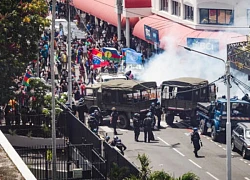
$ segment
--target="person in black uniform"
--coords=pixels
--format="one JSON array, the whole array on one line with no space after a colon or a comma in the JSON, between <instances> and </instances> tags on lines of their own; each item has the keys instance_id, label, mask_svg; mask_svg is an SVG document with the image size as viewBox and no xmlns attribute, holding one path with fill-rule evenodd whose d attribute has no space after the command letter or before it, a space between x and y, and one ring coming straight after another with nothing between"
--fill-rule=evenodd
<instances>
[{"instance_id":1,"label":"person in black uniform","mask_svg":"<svg viewBox=\"0 0 250 180\"><path fill-rule=\"evenodd\" d=\"M157 117L157 121L158 119L157 124L157 128L160 129L161 125L160 127L161 117L161 116L163 113L161 107L160 102L157 102L155 110L155 114Z\"/></svg>"},{"instance_id":2,"label":"person in black uniform","mask_svg":"<svg viewBox=\"0 0 250 180\"><path fill-rule=\"evenodd\" d=\"M94 110L94 113L95 117L99 123L100 124L102 124L102 116L99 110L95 109L97 110Z\"/></svg>"},{"instance_id":3,"label":"person in black uniform","mask_svg":"<svg viewBox=\"0 0 250 180\"><path fill-rule=\"evenodd\" d=\"M94 115L94 114L93 112L90 116L90 117L88 121L89 126L92 132L94 132L95 130L95 134L97 130L98 133L98 125L99 125L97 120L96 119Z\"/></svg>"},{"instance_id":4,"label":"person in black uniform","mask_svg":"<svg viewBox=\"0 0 250 180\"><path fill-rule=\"evenodd\" d=\"M118 139L116 145L117 148L119 149L121 154L124 155L124 151L128 148L121 142L121 139Z\"/></svg>"},{"instance_id":5,"label":"person in black uniform","mask_svg":"<svg viewBox=\"0 0 250 180\"><path fill-rule=\"evenodd\" d=\"M118 134L116 130L117 123L118 117L118 112L117 112L115 107L112 108L111 119L111 125L113 126L114 130L114 135L117 135Z\"/></svg>"},{"instance_id":6,"label":"person in black uniform","mask_svg":"<svg viewBox=\"0 0 250 180\"><path fill-rule=\"evenodd\" d=\"M115 135L113 139L110 143L111 146L116 146L116 144L119 138L116 136Z\"/></svg>"},{"instance_id":7,"label":"person in black uniform","mask_svg":"<svg viewBox=\"0 0 250 180\"><path fill-rule=\"evenodd\" d=\"M138 140L140 133L140 114L139 113L135 113L133 117L133 123L134 131L134 135L135 141L139 142L138 141Z\"/></svg>"},{"instance_id":8,"label":"person in black uniform","mask_svg":"<svg viewBox=\"0 0 250 180\"><path fill-rule=\"evenodd\" d=\"M193 143L194 151L193 151L195 155L195 157L199 157L198 154L198 150L199 152L201 145L202 147L202 142L201 142L199 133L198 132L198 128L194 127L196 128L193 128L193 131L191 135L191 143Z\"/></svg>"},{"instance_id":9,"label":"person in black uniform","mask_svg":"<svg viewBox=\"0 0 250 180\"><path fill-rule=\"evenodd\" d=\"M152 132L152 120L151 116L152 118L152 113L150 112L148 113L147 113L146 117L143 122L144 132L144 142L151 142L149 141L153 139L150 137Z\"/></svg>"},{"instance_id":10,"label":"person in black uniform","mask_svg":"<svg viewBox=\"0 0 250 180\"><path fill-rule=\"evenodd\" d=\"M152 121L153 125L153 129L155 127L156 121L155 119L156 111L155 103L153 102L152 102L149 109L149 112L151 112L151 116L153 123Z\"/></svg>"}]
</instances>

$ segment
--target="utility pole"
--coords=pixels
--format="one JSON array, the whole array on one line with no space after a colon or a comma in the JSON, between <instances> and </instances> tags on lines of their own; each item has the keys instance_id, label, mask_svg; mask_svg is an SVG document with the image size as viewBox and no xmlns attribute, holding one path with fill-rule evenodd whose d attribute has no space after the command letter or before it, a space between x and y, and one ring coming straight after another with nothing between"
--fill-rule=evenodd
<instances>
[{"instance_id":1,"label":"utility pole","mask_svg":"<svg viewBox=\"0 0 250 180\"><path fill-rule=\"evenodd\" d=\"M123 2L122 1L124 0L116 0L117 10L117 14L118 22L117 29L118 41L119 45L121 41L121 16L123 8L122 4Z\"/></svg>"},{"instance_id":2,"label":"utility pole","mask_svg":"<svg viewBox=\"0 0 250 180\"><path fill-rule=\"evenodd\" d=\"M68 43L68 99L69 105L72 109L72 79L71 75L72 77L71 66L71 21L70 4L70 0L67 0L68 10L68 38L67 37Z\"/></svg>"},{"instance_id":3,"label":"utility pole","mask_svg":"<svg viewBox=\"0 0 250 180\"><path fill-rule=\"evenodd\" d=\"M51 84L52 100L51 104L52 104L51 116L52 120L52 180L57 180L57 176L56 161L57 158L56 153L56 135L55 116L55 82L54 63L54 45L55 27L55 10L56 0L52 0L52 24L51 37L50 54L51 80Z\"/></svg>"}]
</instances>

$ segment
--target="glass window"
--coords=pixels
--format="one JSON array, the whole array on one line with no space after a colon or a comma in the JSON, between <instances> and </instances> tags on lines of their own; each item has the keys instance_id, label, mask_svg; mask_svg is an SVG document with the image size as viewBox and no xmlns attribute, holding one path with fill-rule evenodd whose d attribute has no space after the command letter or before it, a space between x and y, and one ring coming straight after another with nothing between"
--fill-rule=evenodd
<instances>
[{"instance_id":1,"label":"glass window","mask_svg":"<svg viewBox=\"0 0 250 180\"><path fill-rule=\"evenodd\" d=\"M190 20L194 21L193 20L193 7L191 6L185 5L185 19Z\"/></svg>"},{"instance_id":2,"label":"glass window","mask_svg":"<svg viewBox=\"0 0 250 180\"><path fill-rule=\"evenodd\" d=\"M246 138L249 139L250 139L250 129L247 129L246 132Z\"/></svg>"},{"instance_id":3,"label":"glass window","mask_svg":"<svg viewBox=\"0 0 250 180\"><path fill-rule=\"evenodd\" d=\"M200 9L200 23L203 24L212 24L225 25L229 25L233 24L234 20L233 10L217 9Z\"/></svg>"},{"instance_id":4,"label":"glass window","mask_svg":"<svg viewBox=\"0 0 250 180\"><path fill-rule=\"evenodd\" d=\"M161 5L160 10L164 11L168 11L168 0L161 0Z\"/></svg>"},{"instance_id":5,"label":"glass window","mask_svg":"<svg viewBox=\"0 0 250 180\"><path fill-rule=\"evenodd\" d=\"M242 127L238 127L236 131L239 135L243 135L243 128Z\"/></svg>"},{"instance_id":6,"label":"glass window","mask_svg":"<svg viewBox=\"0 0 250 180\"><path fill-rule=\"evenodd\" d=\"M172 13L173 15L180 16L180 3L175 1L173 1L172 6Z\"/></svg>"}]
</instances>

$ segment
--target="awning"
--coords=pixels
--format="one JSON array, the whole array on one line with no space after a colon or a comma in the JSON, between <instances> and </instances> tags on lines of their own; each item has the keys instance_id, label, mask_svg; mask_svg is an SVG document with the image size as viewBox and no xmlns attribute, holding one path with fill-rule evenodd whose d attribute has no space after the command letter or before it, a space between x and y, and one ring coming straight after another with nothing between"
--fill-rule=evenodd
<instances>
[{"instance_id":1,"label":"awning","mask_svg":"<svg viewBox=\"0 0 250 180\"><path fill-rule=\"evenodd\" d=\"M74 6L78 9L79 9L96 17L105 21L115 26L117 26L117 15L115 10L116 4L116 0L74 0L73 2L73 6ZM135 25L139 20L138 16L133 18L130 18L130 27L134 27ZM122 27L125 27L126 25L126 18L122 17L121 22Z\"/></svg>"},{"instance_id":2,"label":"awning","mask_svg":"<svg viewBox=\"0 0 250 180\"><path fill-rule=\"evenodd\" d=\"M196 30L191 28L175 22L166 18L161 17L157 15L151 15L140 20L135 26L133 31L133 35L141 39L149 42L152 43L145 38L144 29L144 25L146 25L157 30L158 30L159 37L160 43L160 48L164 48L166 47L168 42L170 42L172 46L173 45L177 45L176 46L180 45L187 46L187 38L198 38L217 39L219 40L219 44L220 48L225 48L226 44L231 43L242 41L246 41L246 37L241 34L230 32L216 31L212 31Z\"/></svg>"}]
</instances>

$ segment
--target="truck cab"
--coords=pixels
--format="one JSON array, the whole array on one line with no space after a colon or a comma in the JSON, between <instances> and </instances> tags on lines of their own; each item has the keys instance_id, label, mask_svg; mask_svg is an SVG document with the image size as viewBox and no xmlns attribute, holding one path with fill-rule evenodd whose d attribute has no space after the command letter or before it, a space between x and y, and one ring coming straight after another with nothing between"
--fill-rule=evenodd
<instances>
[{"instance_id":1,"label":"truck cab","mask_svg":"<svg viewBox=\"0 0 250 180\"><path fill-rule=\"evenodd\" d=\"M116 107L117 112L118 110L119 118L118 127L124 129L129 127L131 118L134 113L142 113L147 110L150 106L152 102L156 102L157 96L153 95L157 92L157 86L156 82L142 82L130 80L113 80L111 81L105 82L93 85L92 87L86 87L85 103L89 109L89 113L92 113L96 108L100 111L104 117L110 115L112 107Z\"/></svg>"},{"instance_id":2,"label":"truck cab","mask_svg":"<svg viewBox=\"0 0 250 180\"><path fill-rule=\"evenodd\" d=\"M202 134L207 134L208 129L210 128L211 130L211 136L212 140L217 140L218 138L221 133L225 133L226 129L227 115L227 99L223 98L219 98L216 102L206 103L208 104L202 103L198 103L197 108L197 119L199 123L200 130ZM232 98L231 100L230 98L231 116L231 125L232 129L236 126L238 122L250 122L250 103L246 101L240 100L236 98Z\"/></svg>"},{"instance_id":3,"label":"truck cab","mask_svg":"<svg viewBox=\"0 0 250 180\"><path fill-rule=\"evenodd\" d=\"M197 102L209 102L212 100L216 99L216 88L215 84L209 84L207 80L198 78L188 77L182 77L184 78L179 78L166 81L163 82L161 86L161 104L164 109L166 113L166 120L167 124L171 125L174 120L174 116L179 116L182 120L190 119L192 125L196 125L196 119L195 117Z\"/></svg>"}]
</instances>

